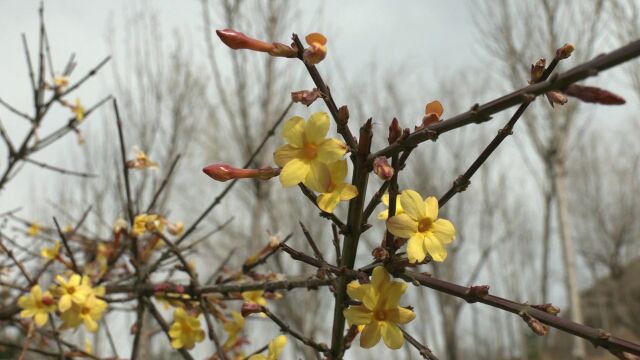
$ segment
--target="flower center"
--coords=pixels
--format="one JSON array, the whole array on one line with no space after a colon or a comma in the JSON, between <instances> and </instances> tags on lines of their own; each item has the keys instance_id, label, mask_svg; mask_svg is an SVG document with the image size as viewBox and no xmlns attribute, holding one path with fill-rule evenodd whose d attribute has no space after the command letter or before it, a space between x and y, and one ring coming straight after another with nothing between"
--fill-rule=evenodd
<instances>
[{"instance_id":1,"label":"flower center","mask_svg":"<svg viewBox=\"0 0 640 360\"><path fill-rule=\"evenodd\" d=\"M425 218L421 220L420 221L418 225L418 231L421 232L425 232L429 230L433 222L430 218Z\"/></svg>"},{"instance_id":2,"label":"flower center","mask_svg":"<svg viewBox=\"0 0 640 360\"><path fill-rule=\"evenodd\" d=\"M86 315L90 313L90 309L87 307L83 307L81 311L82 316L83 315Z\"/></svg>"},{"instance_id":3,"label":"flower center","mask_svg":"<svg viewBox=\"0 0 640 360\"><path fill-rule=\"evenodd\" d=\"M302 150L304 155L307 159L315 159L317 155L318 150L318 146L316 144L310 143L305 143Z\"/></svg>"},{"instance_id":4,"label":"flower center","mask_svg":"<svg viewBox=\"0 0 640 360\"><path fill-rule=\"evenodd\" d=\"M386 315L384 310L375 310L373 314L375 319L378 321L383 321L386 319Z\"/></svg>"},{"instance_id":5,"label":"flower center","mask_svg":"<svg viewBox=\"0 0 640 360\"><path fill-rule=\"evenodd\" d=\"M69 294L73 294L75 291L75 287L71 286L73 287L69 287L68 286L67 291Z\"/></svg>"}]
</instances>

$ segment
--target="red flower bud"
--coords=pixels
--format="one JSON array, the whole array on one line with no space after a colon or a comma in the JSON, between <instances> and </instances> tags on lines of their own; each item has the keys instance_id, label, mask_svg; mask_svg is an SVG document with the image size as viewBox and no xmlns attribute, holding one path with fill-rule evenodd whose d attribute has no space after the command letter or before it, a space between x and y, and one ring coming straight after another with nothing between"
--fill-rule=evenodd
<instances>
[{"instance_id":1,"label":"red flower bud","mask_svg":"<svg viewBox=\"0 0 640 360\"><path fill-rule=\"evenodd\" d=\"M244 302L242 305L241 309L241 313L243 317L247 317L249 315L263 312L263 310L262 306L254 303Z\"/></svg>"},{"instance_id":2,"label":"red flower bud","mask_svg":"<svg viewBox=\"0 0 640 360\"><path fill-rule=\"evenodd\" d=\"M236 31L232 29L225 29L223 30L216 30L217 35L222 41L225 44L232 49L246 49L263 52L268 52L273 50L275 46L272 44L255 39L247 36L243 33Z\"/></svg>"},{"instance_id":3,"label":"red flower bud","mask_svg":"<svg viewBox=\"0 0 640 360\"><path fill-rule=\"evenodd\" d=\"M618 95L606 90L597 87L577 85L576 83L568 86L564 93L569 96L575 97L585 102L592 103L596 103L606 105L620 105L626 103L625 99Z\"/></svg>"},{"instance_id":4,"label":"red flower bud","mask_svg":"<svg viewBox=\"0 0 640 360\"><path fill-rule=\"evenodd\" d=\"M391 144L397 141L402 135L403 129L400 127L399 122L397 118L394 118L391 123L389 127L389 133L388 140L389 144Z\"/></svg>"},{"instance_id":5,"label":"red flower bud","mask_svg":"<svg viewBox=\"0 0 640 360\"><path fill-rule=\"evenodd\" d=\"M571 56L572 52L576 49L575 48L572 44L566 43L561 47L557 49L556 54L556 58L559 59L565 59Z\"/></svg>"},{"instance_id":6,"label":"red flower bud","mask_svg":"<svg viewBox=\"0 0 640 360\"><path fill-rule=\"evenodd\" d=\"M224 163L216 163L203 168L203 172L215 180L223 182L233 179L244 178L255 178L263 180L267 180L278 175L279 175L280 169L269 167L265 167L257 169L244 169L236 168Z\"/></svg>"},{"instance_id":7,"label":"red flower bud","mask_svg":"<svg viewBox=\"0 0 640 360\"><path fill-rule=\"evenodd\" d=\"M43 296L42 298L42 302L43 304L49 306L49 305L53 305L57 302L52 297L48 296Z\"/></svg>"},{"instance_id":8,"label":"red flower bud","mask_svg":"<svg viewBox=\"0 0 640 360\"><path fill-rule=\"evenodd\" d=\"M385 181L390 180L394 173L393 167L389 164L385 156L380 156L375 159L373 165L373 170L376 175L381 179Z\"/></svg>"}]
</instances>

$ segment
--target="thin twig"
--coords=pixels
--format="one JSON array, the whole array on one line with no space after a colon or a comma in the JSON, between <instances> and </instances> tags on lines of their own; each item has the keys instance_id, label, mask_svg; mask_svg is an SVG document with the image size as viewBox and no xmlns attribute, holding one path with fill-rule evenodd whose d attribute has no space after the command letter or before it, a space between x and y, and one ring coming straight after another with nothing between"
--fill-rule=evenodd
<instances>
[{"instance_id":1,"label":"thin twig","mask_svg":"<svg viewBox=\"0 0 640 360\"><path fill-rule=\"evenodd\" d=\"M82 273L79 268L78 269L77 263L68 243L67 239L60 226L55 216L53 219L56 228L58 232L58 234L62 240L64 247L68 254L71 261L73 271L78 274L82 275Z\"/></svg>"},{"instance_id":2,"label":"thin twig","mask_svg":"<svg viewBox=\"0 0 640 360\"><path fill-rule=\"evenodd\" d=\"M406 332L403 328L399 327L399 328L403 334L404 338L413 346L418 350L420 354L424 359L433 360L438 360L438 359L432 352L428 347L422 344L416 339Z\"/></svg>"},{"instance_id":3,"label":"thin twig","mask_svg":"<svg viewBox=\"0 0 640 360\"><path fill-rule=\"evenodd\" d=\"M90 173L83 172L79 172L65 169L51 165L41 162L28 158L23 158L23 161L36 165L43 168L57 172L64 175L69 175L76 176L84 178L93 178L98 175Z\"/></svg>"},{"instance_id":4,"label":"thin twig","mask_svg":"<svg viewBox=\"0 0 640 360\"><path fill-rule=\"evenodd\" d=\"M267 308L263 306L262 309L265 314L268 317L279 326L282 332L289 334L301 342L305 345L310 347L326 355L330 354L329 353L329 347L323 343L319 343L315 341L311 338L307 337L293 329L287 324L283 321Z\"/></svg>"}]
</instances>

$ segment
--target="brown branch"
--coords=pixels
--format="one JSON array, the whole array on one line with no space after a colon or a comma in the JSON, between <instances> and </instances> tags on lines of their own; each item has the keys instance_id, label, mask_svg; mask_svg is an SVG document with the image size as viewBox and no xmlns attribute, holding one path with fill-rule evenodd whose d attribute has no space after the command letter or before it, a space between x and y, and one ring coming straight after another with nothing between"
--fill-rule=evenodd
<instances>
[{"instance_id":1,"label":"brown branch","mask_svg":"<svg viewBox=\"0 0 640 360\"><path fill-rule=\"evenodd\" d=\"M466 287L445 281L423 274L408 271L403 274L395 274L398 276L410 282L416 282L424 286L462 299L470 303L479 302L506 311L522 316L523 313L547 325L576 336L589 340L593 345L602 347L613 353L615 351L623 351L636 355L640 355L640 345L617 337L613 336L605 330L593 328L585 325L579 324L544 311L536 309L526 304L516 302L488 294L488 289L484 292L474 291L474 287Z\"/></svg>"},{"instance_id":2,"label":"brown branch","mask_svg":"<svg viewBox=\"0 0 640 360\"><path fill-rule=\"evenodd\" d=\"M389 157L411 147L428 140L434 140L439 135L444 133L472 123L479 123L489 120L491 115L516 105L530 101L530 97L540 95L551 90L561 90L573 83L598 74L600 72L640 56L640 39L607 54L601 55L590 61L586 62L558 75L551 76L548 80L525 87L482 105L474 106L471 110L448 119L434 124L411 134L404 140L393 144L369 156L368 162L372 163L375 158L379 156Z\"/></svg>"},{"instance_id":3,"label":"brown branch","mask_svg":"<svg viewBox=\"0 0 640 360\"><path fill-rule=\"evenodd\" d=\"M173 161L167 173L158 189L156 191L148 207L147 208L146 213L150 213L153 209L155 204L168 183L181 157L181 154L178 154Z\"/></svg>"},{"instance_id":4,"label":"brown branch","mask_svg":"<svg viewBox=\"0 0 640 360\"><path fill-rule=\"evenodd\" d=\"M53 217L53 220L58 233L62 241L64 247L68 254L71 261L72 268L75 273L81 275L82 275L82 273L78 267L74 256L72 251L71 250L66 237L59 225L58 221L57 221L56 217Z\"/></svg>"},{"instance_id":5,"label":"brown branch","mask_svg":"<svg viewBox=\"0 0 640 360\"><path fill-rule=\"evenodd\" d=\"M326 344L315 342L312 338L304 336L304 335L294 330L287 324L283 321L267 308L263 306L262 310L266 315L268 317L280 327L281 331L289 334L301 342L305 345L308 346L325 355L329 355L329 348Z\"/></svg>"},{"instance_id":6,"label":"brown branch","mask_svg":"<svg viewBox=\"0 0 640 360\"><path fill-rule=\"evenodd\" d=\"M418 350L421 356L425 359L434 360L438 360L438 359L428 347L422 344L416 339L406 332L403 328L399 327L399 328L403 334L404 338L414 347Z\"/></svg>"},{"instance_id":7,"label":"brown branch","mask_svg":"<svg viewBox=\"0 0 640 360\"><path fill-rule=\"evenodd\" d=\"M92 178L98 176L95 174L83 172L79 172L65 169L51 165L31 159L25 157L22 161L36 165L45 169L51 170L59 173L63 175L69 175L76 176L84 178Z\"/></svg>"}]
</instances>

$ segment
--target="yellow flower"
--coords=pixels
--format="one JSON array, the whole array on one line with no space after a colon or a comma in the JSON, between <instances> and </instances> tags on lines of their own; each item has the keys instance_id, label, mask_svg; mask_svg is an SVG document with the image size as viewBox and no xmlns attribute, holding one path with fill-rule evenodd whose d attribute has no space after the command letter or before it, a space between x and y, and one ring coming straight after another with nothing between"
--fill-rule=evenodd
<instances>
[{"instance_id":1,"label":"yellow flower","mask_svg":"<svg viewBox=\"0 0 640 360\"><path fill-rule=\"evenodd\" d=\"M384 267L378 266L372 272L371 283L362 285L355 281L351 282L347 288L348 295L353 299L361 301L363 305L352 306L344 310L344 315L350 325L364 325L360 339L360 345L364 348L370 348L377 344L381 338L390 349L399 349L404 343L404 337L397 324L405 324L415 319L415 312L399 306L399 302L407 287L407 283L391 281L390 276Z\"/></svg>"},{"instance_id":2,"label":"yellow flower","mask_svg":"<svg viewBox=\"0 0 640 360\"><path fill-rule=\"evenodd\" d=\"M229 320L224 323L224 329L227 333L228 337L223 346L224 350L232 349L238 340L238 336L242 331L245 323L245 319L240 313L236 311L231 312L233 320Z\"/></svg>"},{"instance_id":3,"label":"yellow flower","mask_svg":"<svg viewBox=\"0 0 640 360\"><path fill-rule=\"evenodd\" d=\"M400 193L396 198L396 215L399 215L405 212L400 201ZM377 216L378 219L382 220L386 220L388 217L388 209L387 210L381 211ZM389 205L389 193L385 193L382 198L382 202L388 207Z\"/></svg>"},{"instance_id":4,"label":"yellow flower","mask_svg":"<svg viewBox=\"0 0 640 360\"><path fill-rule=\"evenodd\" d=\"M69 84L69 77L67 76L60 76L60 75L54 77L54 84L57 89L58 90L63 91Z\"/></svg>"},{"instance_id":5,"label":"yellow flower","mask_svg":"<svg viewBox=\"0 0 640 360\"><path fill-rule=\"evenodd\" d=\"M164 228L164 225L160 216L151 214L140 214L135 217L134 222L133 229L131 233L134 236L138 237L143 236L145 232L150 231L157 231L162 232Z\"/></svg>"},{"instance_id":6,"label":"yellow flower","mask_svg":"<svg viewBox=\"0 0 640 360\"><path fill-rule=\"evenodd\" d=\"M331 213L333 211L340 201L347 201L355 198L358 194L358 190L354 185L345 183L344 180L348 172L346 160L340 160L329 165L330 175L329 184L325 187L326 191L319 195L317 199L317 204L321 210Z\"/></svg>"},{"instance_id":7,"label":"yellow flower","mask_svg":"<svg viewBox=\"0 0 640 360\"><path fill-rule=\"evenodd\" d=\"M412 263L423 261L427 253L436 261L440 262L445 260L447 256L447 251L444 245L452 242L455 237L455 229L453 225L450 221L443 219L438 219L438 212L439 208L437 199L433 196L423 200L420 194L412 190L404 190L400 196L400 201L405 212L395 216L387 220L387 229L394 235L403 238L408 238L407 249L408 260Z\"/></svg>"},{"instance_id":8,"label":"yellow flower","mask_svg":"<svg viewBox=\"0 0 640 360\"><path fill-rule=\"evenodd\" d=\"M277 360L279 356L283 350L287 342L287 339L285 335L280 335L272 340L269 344L268 349L268 354L269 355L265 356L261 354L252 355L248 360Z\"/></svg>"},{"instance_id":9,"label":"yellow flower","mask_svg":"<svg viewBox=\"0 0 640 360\"><path fill-rule=\"evenodd\" d=\"M30 223L29 227L27 228L26 233L28 236L33 237L37 236L41 231L42 230L42 226L40 224L33 222L34 223Z\"/></svg>"},{"instance_id":10,"label":"yellow flower","mask_svg":"<svg viewBox=\"0 0 640 360\"><path fill-rule=\"evenodd\" d=\"M31 288L30 294L21 296L18 301L18 305L23 309L20 313L20 317L27 318L34 317L37 326L41 327L47 323L48 321L49 314L55 312L56 308L55 301L49 292L42 293L42 291L39 285L36 285Z\"/></svg>"},{"instance_id":11,"label":"yellow flower","mask_svg":"<svg viewBox=\"0 0 640 360\"><path fill-rule=\"evenodd\" d=\"M198 318L187 314L183 308L177 308L174 313L174 321L171 326L169 332L170 337L172 338L171 345L174 349L178 349L182 348L191 349L195 346L195 343L203 341L205 335Z\"/></svg>"},{"instance_id":12,"label":"yellow flower","mask_svg":"<svg viewBox=\"0 0 640 360\"><path fill-rule=\"evenodd\" d=\"M90 294L82 304L73 303L72 305L68 310L61 313L60 317L63 322L63 328L75 328L82 324L83 324L88 331L95 332L98 328L98 323L102 318L104 312L107 308L107 303L101 299L97 298L96 294Z\"/></svg>"},{"instance_id":13,"label":"yellow flower","mask_svg":"<svg viewBox=\"0 0 640 360\"><path fill-rule=\"evenodd\" d=\"M262 306L266 306L267 302L264 296L264 291L262 290L256 290L254 291L247 291L242 293L242 298L243 298L245 302L256 304Z\"/></svg>"},{"instance_id":14,"label":"yellow flower","mask_svg":"<svg viewBox=\"0 0 640 360\"><path fill-rule=\"evenodd\" d=\"M159 164L153 161L147 156L145 152L136 147L135 146L134 151L136 154L136 158L133 160L128 160L126 163L127 167L137 169L155 169L159 168Z\"/></svg>"},{"instance_id":15,"label":"yellow flower","mask_svg":"<svg viewBox=\"0 0 640 360\"><path fill-rule=\"evenodd\" d=\"M79 98L76 98L75 104L76 105L72 106L72 111L74 112L76 119L77 122L79 123L83 121L85 116L85 109L83 105L81 103Z\"/></svg>"},{"instance_id":16,"label":"yellow flower","mask_svg":"<svg viewBox=\"0 0 640 360\"><path fill-rule=\"evenodd\" d=\"M56 240L53 247L49 248L43 248L41 251L41 256L46 259L50 260L54 260L55 259L59 256L60 246L61 246L60 241Z\"/></svg>"},{"instance_id":17,"label":"yellow flower","mask_svg":"<svg viewBox=\"0 0 640 360\"><path fill-rule=\"evenodd\" d=\"M59 296L58 307L61 312L65 312L71 308L72 304L82 305L93 292L88 276L82 276L75 274L70 277L68 282L60 275L56 276L56 279L60 285L55 288L54 292Z\"/></svg>"},{"instance_id":18,"label":"yellow flower","mask_svg":"<svg viewBox=\"0 0 640 360\"><path fill-rule=\"evenodd\" d=\"M302 182L311 189L321 193L326 191L325 187L330 181L330 172L327 165L339 160L343 157L347 149L345 144L336 139L325 139L329 129L329 115L323 111L312 114L307 122L302 118L297 116L290 119L283 125L283 137L289 143L277 149L274 154L274 159L277 165L281 167L280 180L283 186L288 187L294 186Z\"/></svg>"}]
</instances>

